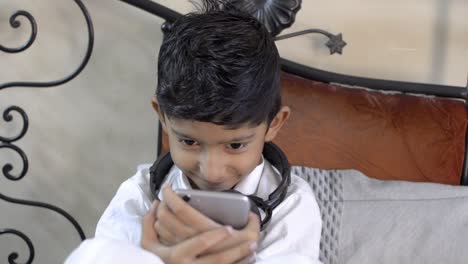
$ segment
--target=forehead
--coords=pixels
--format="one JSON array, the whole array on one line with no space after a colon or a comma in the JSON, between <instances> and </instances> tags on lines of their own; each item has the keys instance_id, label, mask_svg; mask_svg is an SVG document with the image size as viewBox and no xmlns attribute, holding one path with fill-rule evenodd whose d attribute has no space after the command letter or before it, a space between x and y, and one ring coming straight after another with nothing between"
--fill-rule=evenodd
<instances>
[{"instance_id":1,"label":"forehead","mask_svg":"<svg viewBox=\"0 0 468 264\"><path fill-rule=\"evenodd\" d=\"M220 143L232 141L253 139L265 134L267 126L265 122L259 125L254 125L248 124L242 125L236 128L230 128L222 125L218 125L213 123L179 119L168 119L167 124L168 132L180 137L184 137L207 143Z\"/></svg>"}]
</instances>

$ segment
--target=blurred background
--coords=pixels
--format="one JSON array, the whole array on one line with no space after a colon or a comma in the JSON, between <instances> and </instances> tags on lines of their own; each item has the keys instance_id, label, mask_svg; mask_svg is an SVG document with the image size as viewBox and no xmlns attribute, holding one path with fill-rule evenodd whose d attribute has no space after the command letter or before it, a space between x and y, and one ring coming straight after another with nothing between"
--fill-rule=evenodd
<instances>
[{"instance_id":1,"label":"blurred background","mask_svg":"<svg viewBox=\"0 0 468 264\"><path fill-rule=\"evenodd\" d=\"M83 0L93 19L95 34L95 46L90 62L77 78L61 86L50 88L11 88L0 90L0 113L10 105L16 105L24 109L30 118L29 129L25 137L16 143L28 155L29 171L23 180L13 182L0 175L0 193L18 198L47 202L65 209L79 221L88 237L93 236L96 223L120 184L134 173L138 164L153 162L156 157L157 120L150 103L156 86L157 56L162 37L160 27L164 20L116 0ZM335 34L342 33L347 45L342 56L330 55L325 45L326 39L320 35L307 35L277 42L282 57L321 69L358 76L418 82L465 86L467 81L468 63L468 0L444 0L384 1L366 0L330 1L304 0L293 27L282 32L286 33L311 28L320 28ZM85 20L77 5L72 0L0 0L0 44L9 47L21 47L30 35L30 25L24 18L19 29L11 29L8 20L16 10L27 10L35 17L38 27L37 40L28 50L17 54L0 53L0 83L15 81L53 81L67 76L79 66L85 53L88 40ZM76 231L64 218L51 211L10 204L0 200L0 228L12 228L20 230L30 237L36 248L35 263L60 263L80 241ZM16 250L20 255L19 262L24 262L28 256L27 245L15 236L1 235L0 240L0 263L6 263L9 254ZM15 114L13 123L0 119L0 137L16 136L22 127L21 118ZM0 166L11 162L15 167L14 174L18 174L23 165L18 155L10 150L0 149ZM188 0L159 0L155 1L183 13L191 11L192 7Z\"/></svg>"}]
</instances>

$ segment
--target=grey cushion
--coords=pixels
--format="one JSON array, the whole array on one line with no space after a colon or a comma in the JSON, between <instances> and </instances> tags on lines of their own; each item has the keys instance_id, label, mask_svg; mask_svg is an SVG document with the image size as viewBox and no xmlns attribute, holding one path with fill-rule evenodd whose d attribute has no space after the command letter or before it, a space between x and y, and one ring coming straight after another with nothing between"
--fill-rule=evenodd
<instances>
[{"instance_id":1,"label":"grey cushion","mask_svg":"<svg viewBox=\"0 0 468 264\"><path fill-rule=\"evenodd\" d=\"M468 187L426 183L416 183L400 181L384 181L369 178L356 170L323 170L301 167L293 167L293 172L299 175L308 181L313 189L322 213L323 225L320 249L320 257L324 264L333 263L468 263L468 250L464 249L468 246Z\"/></svg>"}]
</instances>

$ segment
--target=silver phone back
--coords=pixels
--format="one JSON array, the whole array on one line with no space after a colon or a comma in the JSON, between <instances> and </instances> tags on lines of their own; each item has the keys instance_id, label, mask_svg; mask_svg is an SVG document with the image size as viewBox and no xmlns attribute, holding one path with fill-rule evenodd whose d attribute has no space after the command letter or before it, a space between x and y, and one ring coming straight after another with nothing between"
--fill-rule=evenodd
<instances>
[{"instance_id":1,"label":"silver phone back","mask_svg":"<svg viewBox=\"0 0 468 264\"><path fill-rule=\"evenodd\" d=\"M231 226L237 229L243 228L248 223L248 215L250 211L250 203L248 197L242 194L225 192L194 190L186 190L178 189L174 191L192 206L203 214L215 221L222 224Z\"/></svg>"}]
</instances>

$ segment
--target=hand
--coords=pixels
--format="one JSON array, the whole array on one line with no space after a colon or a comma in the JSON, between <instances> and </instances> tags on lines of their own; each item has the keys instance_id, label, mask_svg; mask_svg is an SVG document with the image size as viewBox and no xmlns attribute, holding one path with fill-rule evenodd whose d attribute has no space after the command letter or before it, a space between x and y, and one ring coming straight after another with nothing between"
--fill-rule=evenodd
<instances>
[{"instance_id":1,"label":"hand","mask_svg":"<svg viewBox=\"0 0 468 264\"><path fill-rule=\"evenodd\" d=\"M142 228L142 239L141 244L142 248L154 253L161 258L163 262L167 264L180 263L193 263L200 264L223 263L239 263L239 257L251 254L250 244L246 242L218 253L206 254L202 254L223 240L230 237L232 233L232 229L228 227L220 227L212 229L206 232L201 233L173 246L166 246L161 243L154 228L154 224L157 219L156 214L159 202L155 201L150 210L143 219ZM247 259L241 259L241 263L247 262Z\"/></svg>"},{"instance_id":2,"label":"hand","mask_svg":"<svg viewBox=\"0 0 468 264\"><path fill-rule=\"evenodd\" d=\"M162 201L157 211L157 216L158 220L155 223L154 227L162 242L168 246L173 245L190 238L198 234L211 230L222 227L222 226L204 215L192 207L173 192L170 186L166 186L163 190L164 201ZM212 248L208 249L206 253L212 253L219 252L243 243L249 242L253 252L255 251L260 235L260 223L258 218L255 214L250 213L247 226L240 230L233 230L233 234L229 238L225 239Z\"/></svg>"},{"instance_id":3,"label":"hand","mask_svg":"<svg viewBox=\"0 0 468 264\"><path fill-rule=\"evenodd\" d=\"M184 201L176 194L175 194L169 185L162 189L164 200L160 202L157 212L157 220L154 225L156 231L160 238L161 242L167 245L172 245L176 244L202 232L208 231L222 226L204 215Z\"/></svg>"}]
</instances>

